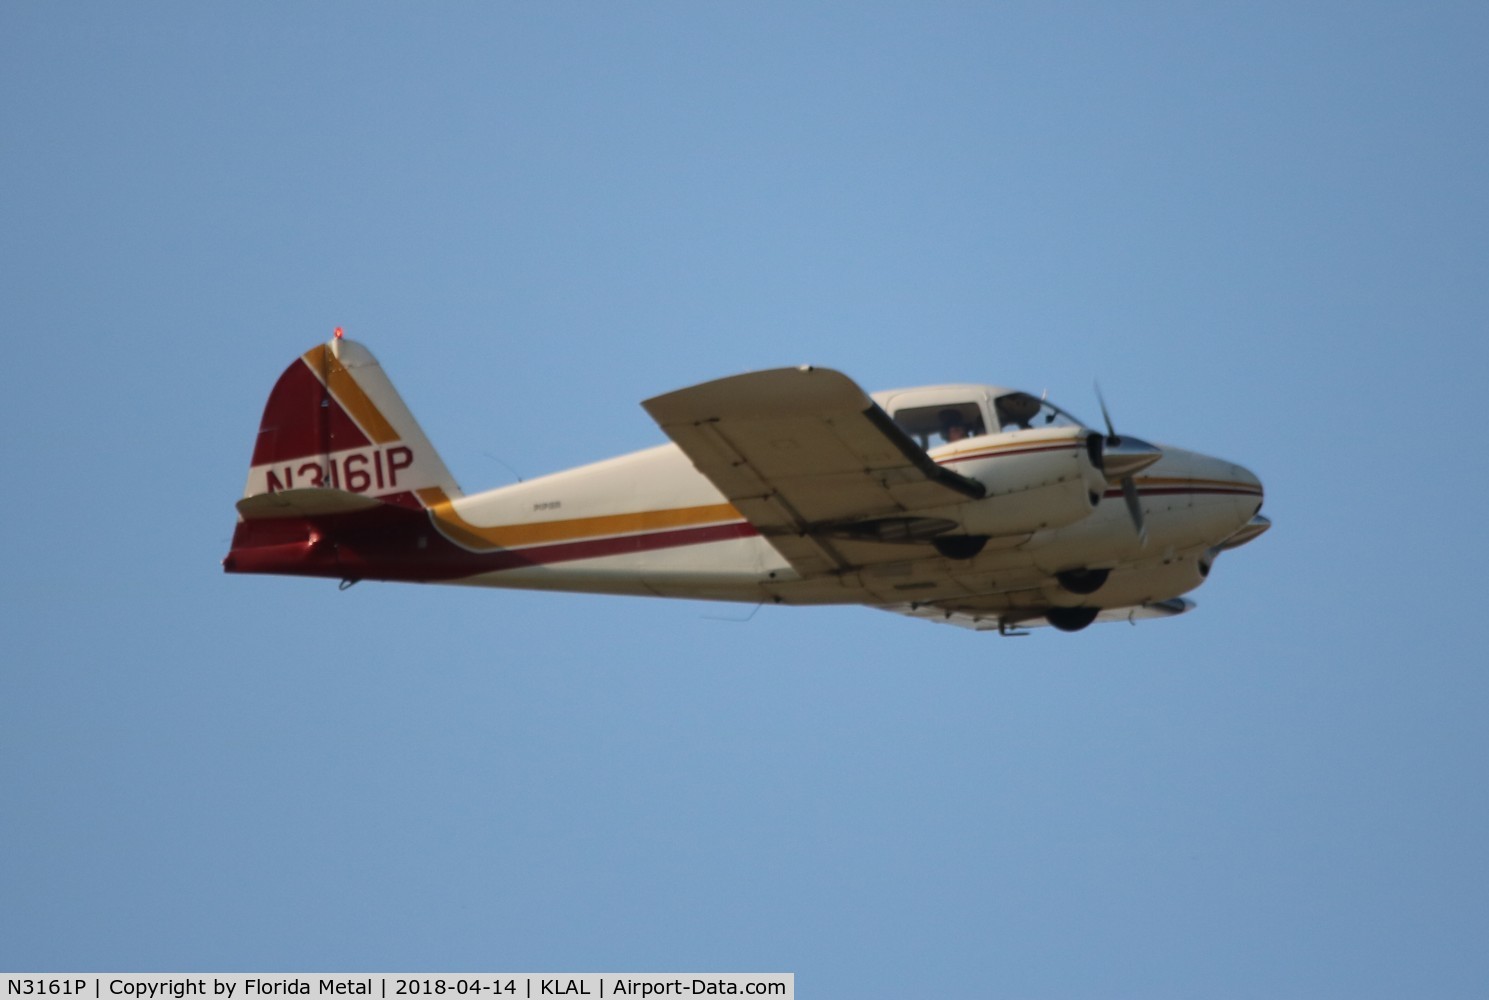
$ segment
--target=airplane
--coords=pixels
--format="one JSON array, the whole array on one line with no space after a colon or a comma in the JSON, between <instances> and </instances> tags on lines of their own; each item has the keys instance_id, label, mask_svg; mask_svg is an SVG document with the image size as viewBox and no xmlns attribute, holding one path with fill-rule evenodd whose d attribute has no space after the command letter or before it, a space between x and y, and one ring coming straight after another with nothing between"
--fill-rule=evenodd
<instances>
[{"instance_id":1,"label":"airplane","mask_svg":"<svg viewBox=\"0 0 1489 1000\"><path fill-rule=\"evenodd\" d=\"M840 371L804 365L735 375L652 397L642 403L671 443L471 495L463 492L370 351L338 330L330 341L307 351L283 372L266 402L225 571L339 579L343 588L365 579L793 605L860 604L943 624L1013 635L1043 624L1070 633L1098 622L1172 617L1195 607L1184 595L1203 583L1218 555L1250 542L1268 529L1259 478L1233 462L1116 433L1103 400L1104 434L1029 392L986 385L950 384L868 393Z\"/></svg>"}]
</instances>

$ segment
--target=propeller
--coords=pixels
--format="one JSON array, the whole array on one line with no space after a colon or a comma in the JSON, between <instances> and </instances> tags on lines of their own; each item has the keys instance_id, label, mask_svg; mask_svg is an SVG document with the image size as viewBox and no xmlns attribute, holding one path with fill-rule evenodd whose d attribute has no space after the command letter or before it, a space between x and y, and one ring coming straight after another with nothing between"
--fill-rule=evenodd
<instances>
[{"instance_id":1,"label":"propeller","mask_svg":"<svg viewBox=\"0 0 1489 1000\"><path fill-rule=\"evenodd\" d=\"M1140 498L1133 478L1134 474L1156 463L1163 455L1161 449L1136 437L1117 435L1098 382L1095 388L1107 433L1102 451L1102 472L1109 481L1115 479L1120 481L1125 504L1141 545L1146 543L1147 535Z\"/></svg>"}]
</instances>

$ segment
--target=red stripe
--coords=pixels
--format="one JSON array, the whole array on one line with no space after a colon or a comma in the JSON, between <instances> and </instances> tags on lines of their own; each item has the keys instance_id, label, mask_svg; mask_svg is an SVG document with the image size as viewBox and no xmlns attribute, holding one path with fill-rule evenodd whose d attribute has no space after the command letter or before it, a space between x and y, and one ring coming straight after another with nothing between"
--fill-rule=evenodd
<instances>
[{"instance_id":1,"label":"red stripe","mask_svg":"<svg viewBox=\"0 0 1489 1000\"><path fill-rule=\"evenodd\" d=\"M359 513L318 519L289 518L239 522L225 568L230 572L269 573L339 578L426 581L463 579L487 573L587 559L682 547L756 536L759 532L747 522L740 521L605 538L581 540L478 553L460 547L432 529L430 515L390 505ZM325 538L322 544L311 544L312 538Z\"/></svg>"},{"instance_id":2,"label":"red stripe","mask_svg":"<svg viewBox=\"0 0 1489 1000\"><path fill-rule=\"evenodd\" d=\"M745 520L731 523L674 529L643 534L540 545L491 553L491 562L484 571L494 571L666 549L755 536L760 532Z\"/></svg>"},{"instance_id":3,"label":"red stripe","mask_svg":"<svg viewBox=\"0 0 1489 1000\"><path fill-rule=\"evenodd\" d=\"M1227 488L1221 487L1187 487L1139 487L1137 492L1142 496L1157 495L1178 495L1183 494L1212 495L1264 496L1263 492L1257 489L1244 487ZM1118 487L1108 489L1103 495L1107 498L1117 498L1123 495L1122 489Z\"/></svg>"}]
</instances>

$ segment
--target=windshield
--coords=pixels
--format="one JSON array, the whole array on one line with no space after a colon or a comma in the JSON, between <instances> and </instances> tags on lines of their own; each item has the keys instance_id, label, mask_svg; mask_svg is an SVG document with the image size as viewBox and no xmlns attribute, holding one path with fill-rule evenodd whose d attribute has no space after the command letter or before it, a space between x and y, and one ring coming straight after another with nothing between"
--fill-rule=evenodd
<instances>
[{"instance_id":1,"label":"windshield","mask_svg":"<svg viewBox=\"0 0 1489 1000\"><path fill-rule=\"evenodd\" d=\"M1024 392L1013 392L1000 397L994 402L997 418L1003 431L1052 427L1084 427L1083 423L1055 405Z\"/></svg>"}]
</instances>

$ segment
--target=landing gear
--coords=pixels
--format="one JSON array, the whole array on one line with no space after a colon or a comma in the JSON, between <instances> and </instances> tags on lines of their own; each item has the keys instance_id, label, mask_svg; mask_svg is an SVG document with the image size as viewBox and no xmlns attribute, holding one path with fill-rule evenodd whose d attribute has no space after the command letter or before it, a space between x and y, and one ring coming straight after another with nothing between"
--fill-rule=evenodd
<instances>
[{"instance_id":1,"label":"landing gear","mask_svg":"<svg viewBox=\"0 0 1489 1000\"><path fill-rule=\"evenodd\" d=\"M1071 593L1079 595L1087 595L1095 592L1105 584L1110 574L1110 569L1088 569L1069 570L1056 574L1056 579L1062 588Z\"/></svg>"},{"instance_id":2,"label":"landing gear","mask_svg":"<svg viewBox=\"0 0 1489 1000\"><path fill-rule=\"evenodd\" d=\"M932 544L940 555L948 559L963 560L972 559L982 551L989 539L984 535L943 535L933 538Z\"/></svg>"},{"instance_id":3,"label":"landing gear","mask_svg":"<svg viewBox=\"0 0 1489 1000\"><path fill-rule=\"evenodd\" d=\"M1077 607L1072 608L1056 607L1048 610L1045 614L1046 619L1052 627L1064 632L1075 632L1084 629L1094 621L1100 609L1095 608Z\"/></svg>"}]
</instances>

